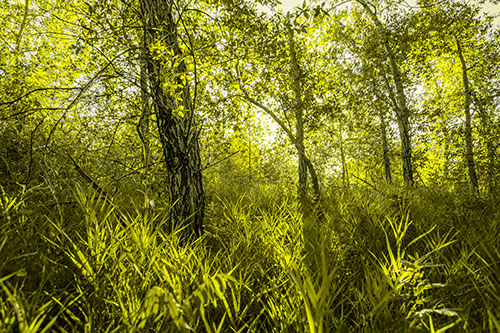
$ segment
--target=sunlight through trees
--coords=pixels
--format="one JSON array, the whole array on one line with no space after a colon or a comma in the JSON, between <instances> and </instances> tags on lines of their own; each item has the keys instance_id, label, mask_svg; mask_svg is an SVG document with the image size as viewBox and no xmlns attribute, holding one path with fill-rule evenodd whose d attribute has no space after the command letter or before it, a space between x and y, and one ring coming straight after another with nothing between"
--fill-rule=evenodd
<instances>
[{"instance_id":1,"label":"sunlight through trees","mask_svg":"<svg viewBox=\"0 0 500 333\"><path fill-rule=\"evenodd\" d=\"M0 332L118 332L235 332L500 331L500 242L498 233L500 181L500 2L495 0L311 0L301 1L255 0L0 0Z\"/></svg>"}]
</instances>

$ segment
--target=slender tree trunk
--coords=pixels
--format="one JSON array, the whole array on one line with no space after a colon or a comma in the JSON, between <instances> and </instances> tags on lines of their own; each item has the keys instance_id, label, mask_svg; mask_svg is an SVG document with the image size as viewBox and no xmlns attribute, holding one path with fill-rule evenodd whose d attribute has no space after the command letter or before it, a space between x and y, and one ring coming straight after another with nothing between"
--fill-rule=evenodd
<instances>
[{"instance_id":1,"label":"slender tree trunk","mask_svg":"<svg viewBox=\"0 0 500 333\"><path fill-rule=\"evenodd\" d=\"M252 144L251 129L249 126L248 133L248 178L250 184L252 180Z\"/></svg>"},{"instance_id":2,"label":"slender tree trunk","mask_svg":"<svg viewBox=\"0 0 500 333\"><path fill-rule=\"evenodd\" d=\"M394 83L396 87L398 107L396 112L398 123L399 132L401 144L401 154L403 170L403 177L406 185L412 186L414 182L412 160L412 154L409 119L409 111L403 85L399 67L396 62L395 56L386 38L384 44L384 45L388 54L392 71Z\"/></svg>"},{"instance_id":3,"label":"slender tree trunk","mask_svg":"<svg viewBox=\"0 0 500 333\"><path fill-rule=\"evenodd\" d=\"M298 171L299 179L297 189L298 196L301 202L307 199L307 180L309 175L311 178L313 193L312 203L319 202L320 196L320 190L319 181L314 166L307 156L304 143L304 105L302 99L302 95L301 78L302 74L301 69L298 63L293 36L293 31L290 26L287 26L289 37L291 60L292 67L290 73L292 80L292 87L294 94L294 100L295 132L280 119L274 111L250 96L244 87L240 85L240 88L243 93L241 97L264 111L280 126L296 149L298 158ZM318 211L318 216L322 214Z\"/></svg>"},{"instance_id":4,"label":"slender tree trunk","mask_svg":"<svg viewBox=\"0 0 500 333\"><path fill-rule=\"evenodd\" d=\"M185 227L183 234L184 238L201 235L203 231L204 207L205 194L202 180L200 151L198 137L198 129L195 118L195 112L188 85L185 78L187 68L183 54L178 44L176 27L173 15L173 0L140 0L141 11L145 33L145 44L148 55L147 60L152 101L156 114L157 124L168 174L169 188L169 199L172 207L169 227L170 231L180 228ZM167 52L158 48L158 42L166 48Z\"/></svg>"},{"instance_id":5,"label":"slender tree trunk","mask_svg":"<svg viewBox=\"0 0 500 333\"><path fill-rule=\"evenodd\" d=\"M29 0L25 0L23 18L22 22L17 35L16 38L16 43L14 56L11 60L15 61L14 65L16 65L17 66L19 59L20 54L21 56L21 47L23 35L25 30L28 23L29 8L30 4L29 5Z\"/></svg>"},{"instance_id":6,"label":"slender tree trunk","mask_svg":"<svg viewBox=\"0 0 500 333\"><path fill-rule=\"evenodd\" d=\"M479 113L481 126L481 135L484 142L486 146L486 150L488 163L487 170L487 181L489 194L496 186L495 172L496 156L495 146L492 138L490 117L487 112L481 99L477 95L472 94Z\"/></svg>"},{"instance_id":7,"label":"slender tree trunk","mask_svg":"<svg viewBox=\"0 0 500 333\"><path fill-rule=\"evenodd\" d=\"M444 144L444 159L443 172L443 176L447 181L450 176L450 172L451 168L450 166L451 162L450 155L451 155L450 148L450 137L448 129L446 125L447 124L443 124L442 129L442 133L445 141Z\"/></svg>"},{"instance_id":8,"label":"slender tree trunk","mask_svg":"<svg viewBox=\"0 0 500 333\"><path fill-rule=\"evenodd\" d=\"M388 141L386 124L384 115L382 110L379 110L380 126L380 131L382 144L383 154L384 176L387 183L390 184L392 183L392 177L391 166L389 146Z\"/></svg>"},{"instance_id":9,"label":"slender tree trunk","mask_svg":"<svg viewBox=\"0 0 500 333\"><path fill-rule=\"evenodd\" d=\"M298 196L301 201L305 200L307 196L307 175L310 174L313 191L313 203L319 202L320 192L318 178L313 165L306 155L304 141L304 121L303 117L304 111L304 104L302 98L302 91L301 81L302 71L299 65L296 52L293 33L293 29L289 26L287 26L289 41L291 64L291 76L293 84L295 116L295 127L296 131L295 136L295 145L297 149L299 164L298 170L299 174L298 191Z\"/></svg>"},{"instance_id":10,"label":"slender tree trunk","mask_svg":"<svg viewBox=\"0 0 500 333\"><path fill-rule=\"evenodd\" d=\"M309 158L305 155L305 161L309 175L311 179L311 182L313 191L313 195L312 199L313 203L317 203L319 201L321 193L320 191L319 180L317 174L313 165Z\"/></svg>"},{"instance_id":11,"label":"slender tree trunk","mask_svg":"<svg viewBox=\"0 0 500 333\"><path fill-rule=\"evenodd\" d=\"M298 171L299 175L298 188L298 196L301 212L302 210L302 230L305 246L304 251L308 262L313 260L312 256L315 251L315 247L318 243L321 236L320 231L316 223L324 217L319 203L320 193L318 178L312 163L306 155L304 140L304 103L302 97L304 92L301 82L303 78L303 73L298 61L297 56L294 38L294 31L288 23L287 26L288 38L291 64L290 77L292 80L292 88L294 95L295 127L295 136L290 137L297 150L298 156ZM311 198L307 195L307 187L308 173L311 179L313 194Z\"/></svg>"},{"instance_id":12,"label":"slender tree trunk","mask_svg":"<svg viewBox=\"0 0 500 333\"><path fill-rule=\"evenodd\" d=\"M345 155L343 138L342 127L341 121L339 119L338 124L338 133L340 148L341 159L342 171L342 179L343 187L345 188L349 188L349 178Z\"/></svg>"},{"instance_id":13,"label":"slender tree trunk","mask_svg":"<svg viewBox=\"0 0 500 333\"><path fill-rule=\"evenodd\" d=\"M370 16L377 27L381 36L383 45L386 51L389 61L392 73L394 84L396 88L396 100L397 104L396 113L398 123L399 133L401 144L401 155L403 171L403 178L406 186L413 186L414 182L412 159L412 153L409 118L410 115L407 103L401 72L396 60L396 56L389 42L389 33L377 16L366 2L361 0L357 0L363 7L366 13Z\"/></svg>"},{"instance_id":14,"label":"slender tree trunk","mask_svg":"<svg viewBox=\"0 0 500 333\"><path fill-rule=\"evenodd\" d=\"M288 25L289 44L292 67L290 73L292 80L294 95L295 123L295 144L298 156L298 195L299 201L304 202L307 197L307 179L308 169L306 163L306 159L304 141L304 131L303 108L303 102L301 96L301 91L300 80L301 70L297 62L295 46L293 36L293 30Z\"/></svg>"},{"instance_id":15,"label":"slender tree trunk","mask_svg":"<svg viewBox=\"0 0 500 333\"><path fill-rule=\"evenodd\" d=\"M471 103L471 92L468 79L466 62L464 58L460 42L456 36L457 53L461 63L462 69L462 74L464 94L465 99L464 103L465 121L465 130L466 152L466 163L467 163L469 179L471 188L477 193L479 188L478 184L478 180L475 168L474 156L473 147L472 128L471 121L472 123L470 107Z\"/></svg>"},{"instance_id":16,"label":"slender tree trunk","mask_svg":"<svg viewBox=\"0 0 500 333\"><path fill-rule=\"evenodd\" d=\"M301 203L305 202L307 198L307 176L308 172L305 160L305 156L303 150L301 153L299 150L298 155L298 182L297 195Z\"/></svg>"},{"instance_id":17,"label":"slender tree trunk","mask_svg":"<svg viewBox=\"0 0 500 333\"><path fill-rule=\"evenodd\" d=\"M403 170L403 178L406 185L411 186L414 184L413 170L412 161L412 154L409 122L407 111L399 113L398 117L398 123L401 145L401 154Z\"/></svg>"},{"instance_id":18,"label":"slender tree trunk","mask_svg":"<svg viewBox=\"0 0 500 333\"><path fill-rule=\"evenodd\" d=\"M143 163L142 179L144 179L149 172L150 158L150 114L151 116L148 80L148 66L145 39L142 35L143 43L140 65L140 78L139 84L141 91L141 114L137 126L137 131L142 143Z\"/></svg>"}]
</instances>

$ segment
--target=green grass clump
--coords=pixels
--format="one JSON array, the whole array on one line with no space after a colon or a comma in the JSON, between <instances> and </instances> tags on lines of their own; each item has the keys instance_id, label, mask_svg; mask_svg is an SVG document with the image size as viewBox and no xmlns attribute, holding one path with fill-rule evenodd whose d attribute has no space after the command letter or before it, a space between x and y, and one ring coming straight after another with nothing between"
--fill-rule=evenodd
<instances>
[{"instance_id":1,"label":"green grass clump","mask_svg":"<svg viewBox=\"0 0 500 333\"><path fill-rule=\"evenodd\" d=\"M482 332L500 330L500 253L497 229L499 214L494 201L460 196L444 190L417 189L390 195L360 189L326 194L322 200L323 219L303 215L293 198L278 197L266 188L256 188L239 196L213 195L207 206L206 234L191 244L181 245L177 232L166 236L161 230L168 217L168 209L152 208L147 198L127 206L117 204L91 190L76 189L73 203L60 207L49 206L36 210L35 189L22 188L16 193L2 193L1 207L0 246L0 332L75 332L293 332L426 331L439 332L461 330Z\"/></svg>"}]
</instances>

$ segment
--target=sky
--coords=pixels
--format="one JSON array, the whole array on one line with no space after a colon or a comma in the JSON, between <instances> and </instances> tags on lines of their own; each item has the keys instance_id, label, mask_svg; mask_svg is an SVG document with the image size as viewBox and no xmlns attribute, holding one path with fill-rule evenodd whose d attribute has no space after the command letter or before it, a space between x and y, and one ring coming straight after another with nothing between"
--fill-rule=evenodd
<instances>
[{"instance_id":1,"label":"sky","mask_svg":"<svg viewBox=\"0 0 500 333\"><path fill-rule=\"evenodd\" d=\"M493 21L500 26L500 5L495 5L488 1L487 1L483 7L484 11L490 14L499 16ZM282 4L278 6L285 12L292 11L294 7L302 5L304 0L281 0ZM264 117L264 123L266 124L273 134L268 135L267 140L270 142L275 140L276 136L276 132L279 126L270 119L271 118ZM416 0L405 0L410 5L415 5ZM269 8L260 7L260 9L269 13L271 12ZM476 0L468 0L471 1L478 1Z\"/></svg>"},{"instance_id":2,"label":"sky","mask_svg":"<svg viewBox=\"0 0 500 333\"><path fill-rule=\"evenodd\" d=\"M304 0L281 0L282 4L279 6L285 13L289 11L293 10L294 7L302 4ZM496 15L500 14L500 4L496 5L492 4L491 2L487 1L483 7L484 11L489 13L490 14ZM416 2L416 0L407 0L406 2L410 5L414 5ZM500 26L500 15L495 19L495 23ZM478 1L476 0L471 0L474 1Z\"/></svg>"}]
</instances>

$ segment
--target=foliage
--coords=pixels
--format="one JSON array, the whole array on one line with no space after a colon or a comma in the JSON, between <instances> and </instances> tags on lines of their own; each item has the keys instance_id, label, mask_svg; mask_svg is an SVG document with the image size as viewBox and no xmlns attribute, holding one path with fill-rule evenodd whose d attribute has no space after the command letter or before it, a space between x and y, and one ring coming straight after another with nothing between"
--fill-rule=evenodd
<instances>
[{"instance_id":1,"label":"foliage","mask_svg":"<svg viewBox=\"0 0 500 333\"><path fill-rule=\"evenodd\" d=\"M225 332L500 331L500 282L499 214L500 80L500 31L494 17L483 12L482 0L474 4L457 0L418 0L414 7L401 0L305 1L290 12L281 11L276 0L167 0L177 40L149 41L139 1L104 0L0 0L0 311L0 332L74 332ZM201 164L189 170L199 181L200 205L193 208L204 220L204 236L188 241L179 236L183 231L164 232L179 201L168 189L179 179L165 166L174 159L182 167L189 164L189 147L175 157L165 153L164 121L171 116L180 121L192 139L176 134L184 149L199 140ZM414 186L405 186L400 112L406 104L410 131L407 138L414 170ZM316 195L314 205L297 199L298 187L307 187L308 178ZM480 191L471 191L468 157L473 157ZM152 102L166 106L163 124ZM166 35L160 25L149 32ZM179 195L188 189L178 186Z\"/></svg>"},{"instance_id":2,"label":"foliage","mask_svg":"<svg viewBox=\"0 0 500 333\"><path fill-rule=\"evenodd\" d=\"M2 219L10 222L2 224L2 258L6 258L1 267L1 329L5 331L17 327L22 331L119 331L307 331L314 332L401 329L445 331L453 327L470 330L496 329L498 325L498 235L490 232L498 225L498 214L494 215L495 202L483 202L483 210L469 215L469 203L457 194L444 190L407 192L400 203L367 190L350 190L325 199L328 212L317 233L304 233L298 206L283 198L270 196L269 190L258 188L242 198L214 199L205 235L194 243L179 247L178 233L163 235L159 226L166 221L166 211L151 209L147 202L137 203L133 211L126 212L91 189L74 189L77 205L60 219L57 214L33 213L28 217L22 212L34 204L22 190L17 196L2 195ZM39 231L38 244L19 244L18 239L35 240L34 229ZM445 210L440 215L426 209L430 203ZM31 245L36 252L28 253Z\"/></svg>"}]
</instances>

